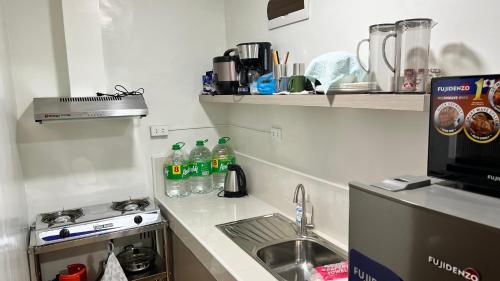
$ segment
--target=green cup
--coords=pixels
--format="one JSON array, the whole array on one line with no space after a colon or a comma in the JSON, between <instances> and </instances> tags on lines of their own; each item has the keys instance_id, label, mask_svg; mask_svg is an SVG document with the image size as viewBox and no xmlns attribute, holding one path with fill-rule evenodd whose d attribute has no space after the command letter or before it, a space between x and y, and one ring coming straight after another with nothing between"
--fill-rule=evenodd
<instances>
[{"instance_id":1,"label":"green cup","mask_svg":"<svg viewBox=\"0 0 500 281\"><path fill-rule=\"evenodd\" d=\"M305 90L306 82L306 77L302 75L293 75L295 76L291 76L288 85L288 91L291 92L301 92Z\"/></svg>"}]
</instances>

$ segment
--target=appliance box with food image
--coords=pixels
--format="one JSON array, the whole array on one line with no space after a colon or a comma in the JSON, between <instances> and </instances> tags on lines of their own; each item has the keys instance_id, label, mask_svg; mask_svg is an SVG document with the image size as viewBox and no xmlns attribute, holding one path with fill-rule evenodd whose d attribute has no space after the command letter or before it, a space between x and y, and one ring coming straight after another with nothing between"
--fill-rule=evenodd
<instances>
[{"instance_id":1,"label":"appliance box with food image","mask_svg":"<svg viewBox=\"0 0 500 281\"><path fill-rule=\"evenodd\" d=\"M428 168L428 175L453 182L457 186L475 192L483 192L497 197L500 193L500 74L494 75L466 76L434 78L432 84L429 135Z\"/></svg>"}]
</instances>

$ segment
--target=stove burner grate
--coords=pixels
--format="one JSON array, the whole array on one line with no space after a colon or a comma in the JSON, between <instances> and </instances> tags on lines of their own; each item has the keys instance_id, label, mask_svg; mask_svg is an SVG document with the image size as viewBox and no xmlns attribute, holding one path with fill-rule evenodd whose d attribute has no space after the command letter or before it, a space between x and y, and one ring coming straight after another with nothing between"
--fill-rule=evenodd
<instances>
[{"instance_id":1,"label":"stove burner grate","mask_svg":"<svg viewBox=\"0 0 500 281\"><path fill-rule=\"evenodd\" d=\"M56 224L72 222L75 222L75 220L83 216L83 210L81 209L73 209L71 210L64 210L51 213L43 214L42 215L42 223L46 223L50 226Z\"/></svg>"},{"instance_id":2,"label":"stove burner grate","mask_svg":"<svg viewBox=\"0 0 500 281\"><path fill-rule=\"evenodd\" d=\"M118 202L113 202L112 207L112 209L117 211L124 212L134 211L139 210L144 210L147 206L151 205L147 199L131 199L129 200Z\"/></svg>"}]
</instances>

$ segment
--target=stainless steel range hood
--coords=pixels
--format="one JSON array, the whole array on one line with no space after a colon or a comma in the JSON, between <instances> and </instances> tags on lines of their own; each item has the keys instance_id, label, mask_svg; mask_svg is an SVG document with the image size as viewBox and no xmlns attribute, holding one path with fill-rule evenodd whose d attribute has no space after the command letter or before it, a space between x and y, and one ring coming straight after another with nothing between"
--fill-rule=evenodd
<instances>
[{"instance_id":1,"label":"stainless steel range hood","mask_svg":"<svg viewBox=\"0 0 500 281\"><path fill-rule=\"evenodd\" d=\"M64 120L85 119L107 118L114 117L145 117L148 113L148 108L142 95L131 95L122 97L103 96L97 97L65 97L43 98L34 98L33 104L34 106L34 117L35 121L40 123L50 121Z\"/></svg>"}]
</instances>

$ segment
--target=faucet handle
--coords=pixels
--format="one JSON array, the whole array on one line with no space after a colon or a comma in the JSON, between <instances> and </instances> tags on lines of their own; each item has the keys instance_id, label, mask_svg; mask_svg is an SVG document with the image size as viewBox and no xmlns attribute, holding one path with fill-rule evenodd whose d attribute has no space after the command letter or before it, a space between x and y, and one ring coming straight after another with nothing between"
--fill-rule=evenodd
<instances>
[{"instance_id":1,"label":"faucet handle","mask_svg":"<svg viewBox=\"0 0 500 281\"><path fill-rule=\"evenodd\" d=\"M314 207L315 206L311 205L311 217L308 224L305 226L309 229L314 229L315 225L314 224Z\"/></svg>"}]
</instances>

